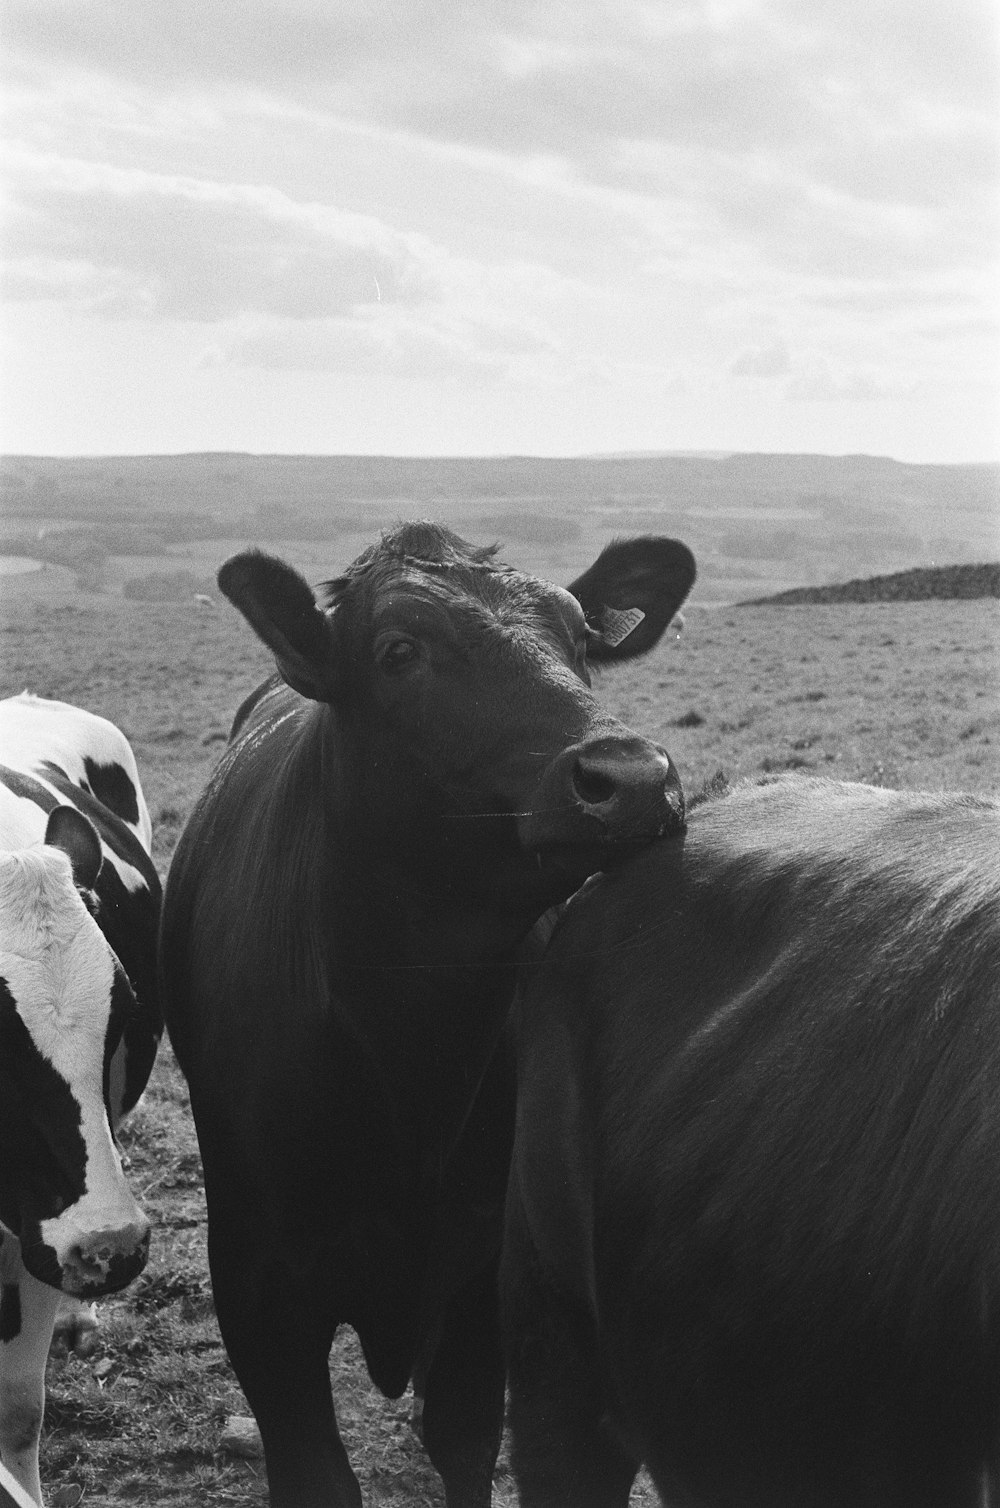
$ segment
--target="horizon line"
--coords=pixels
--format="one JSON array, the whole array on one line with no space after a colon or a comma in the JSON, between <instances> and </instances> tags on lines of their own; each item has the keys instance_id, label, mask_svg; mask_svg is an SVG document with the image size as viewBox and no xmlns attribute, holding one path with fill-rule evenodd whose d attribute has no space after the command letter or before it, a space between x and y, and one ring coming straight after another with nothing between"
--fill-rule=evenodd
<instances>
[{"instance_id":1,"label":"horizon line","mask_svg":"<svg viewBox=\"0 0 1000 1508\"><path fill-rule=\"evenodd\" d=\"M147 451L53 452L0 450L0 461L57 461L178 460L217 457L263 460L480 461L584 462L670 460L696 460L722 463L735 459L817 459L847 461L875 461L903 466L950 467L1000 467L1000 457L974 460L904 460L885 453L863 451L763 450L679 448L656 450L646 449L550 454L522 451L470 452L318 451L256 451L240 449L210 449Z\"/></svg>"}]
</instances>

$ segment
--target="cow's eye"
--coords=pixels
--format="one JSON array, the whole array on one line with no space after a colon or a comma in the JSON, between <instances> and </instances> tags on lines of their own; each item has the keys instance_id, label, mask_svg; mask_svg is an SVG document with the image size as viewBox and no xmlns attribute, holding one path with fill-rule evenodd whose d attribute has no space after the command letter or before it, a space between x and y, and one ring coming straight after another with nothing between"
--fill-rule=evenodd
<instances>
[{"instance_id":1,"label":"cow's eye","mask_svg":"<svg viewBox=\"0 0 1000 1508\"><path fill-rule=\"evenodd\" d=\"M401 671L413 665L419 657L420 653L419 645L413 639L402 637L393 637L385 642L379 649L378 657L380 668L390 673Z\"/></svg>"}]
</instances>

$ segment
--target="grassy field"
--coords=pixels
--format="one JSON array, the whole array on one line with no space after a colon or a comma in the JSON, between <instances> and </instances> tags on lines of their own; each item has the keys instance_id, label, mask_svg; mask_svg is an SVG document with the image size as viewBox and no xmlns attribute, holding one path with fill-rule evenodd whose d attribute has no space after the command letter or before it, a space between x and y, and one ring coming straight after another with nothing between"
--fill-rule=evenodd
<instances>
[{"instance_id":1,"label":"grassy field","mask_svg":"<svg viewBox=\"0 0 1000 1508\"><path fill-rule=\"evenodd\" d=\"M767 770L794 769L895 786L961 789L1000 794L1000 601L945 602L818 607L691 608L683 638L664 643L646 661L603 677L597 692L615 713L668 745L691 792L721 770L731 779ZM88 1503L149 1505L266 1503L262 1463L238 1459L219 1447L224 1420L246 1410L215 1328L205 1257L205 1215L197 1148L181 1075L165 1049L146 1098L121 1135L137 1193L155 1224L149 1268L126 1295L104 1303L100 1345L93 1356L52 1358L42 1461L50 1504ZM49 572L0 584L1 695L25 689L70 700L114 719L128 735L136 751L155 827L157 861L163 873L184 818L218 756L239 700L270 669L268 657L241 619L226 606L143 605L112 594L93 596L74 592L68 573ZM339 1417L369 1504L378 1508L440 1504L439 1484L408 1429L406 1399L389 1404L370 1389L350 1333L339 1336L333 1362ZM496 1508L513 1508L517 1497L502 1459L494 1497ZM633 1502L650 1506L654 1496L640 1484Z\"/></svg>"}]
</instances>

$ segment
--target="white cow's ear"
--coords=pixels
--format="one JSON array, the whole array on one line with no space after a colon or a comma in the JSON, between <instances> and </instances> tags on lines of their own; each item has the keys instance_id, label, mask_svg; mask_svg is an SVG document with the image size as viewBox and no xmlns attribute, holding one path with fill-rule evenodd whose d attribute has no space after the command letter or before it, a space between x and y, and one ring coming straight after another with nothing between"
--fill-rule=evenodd
<instances>
[{"instance_id":1,"label":"white cow's ear","mask_svg":"<svg viewBox=\"0 0 1000 1508\"><path fill-rule=\"evenodd\" d=\"M80 888L91 889L95 885L102 866L102 856L100 840L96 830L88 818L71 805L60 805L53 809L48 818L44 841L47 845L57 847L69 857L73 873L74 883Z\"/></svg>"},{"instance_id":2,"label":"white cow's ear","mask_svg":"<svg viewBox=\"0 0 1000 1508\"><path fill-rule=\"evenodd\" d=\"M218 571L219 588L246 618L263 642L271 649L281 675L292 688L313 700L330 700L335 693L338 679L332 626L329 615L320 610L309 583L287 563L258 551L248 551L228 559Z\"/></svg>"}]
</instances>

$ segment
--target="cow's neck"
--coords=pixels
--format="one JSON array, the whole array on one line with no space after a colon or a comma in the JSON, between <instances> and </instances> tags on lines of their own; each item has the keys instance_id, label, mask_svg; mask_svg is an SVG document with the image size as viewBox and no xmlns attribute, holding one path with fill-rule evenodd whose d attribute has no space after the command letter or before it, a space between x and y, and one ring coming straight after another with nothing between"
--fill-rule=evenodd
<instances>
[{"instance_id":1,"label":"cow's neck","mask_svg":"<svg viewBox=\"0 0 1000 1508\"><path fill-rule=\"evenodd\" d=\"M476 970L410 969L403 975L387 966L343 979L353 997L355 1029L366 1045L368 1061L382 1090L387 1117L405 1163L419 1164L421 1174L436 1182L455 1148L507 1020L514 993L514 967Z\"/></svg>"},{"instance_id":2,"label":"cow's neck","mask_svg":"<svg viewBox=\"0 0 1000 1508\"><path fill-rule=\"evenodd\" d=\"M502 1031L514 993L517 947L534 918L497 915L482 906L446 902L439 892L426 893L397 875L393 884L383 872L377 885L346 887L332 905L335 941L329 964L331 983L350 998L352 1019L383 1088L402 1141L410 1140L429 1178L448 1161Z\"/></svg>"},{"instance_id":3,"label":"cow's neck","mask_svg":"<svg viewBox=\"0 0 1000 1508\"><path fill-rule=\"evenodd\" d=\"M509 966L516 949L536 918L528 911L510 913L471 899L464 899L436 890L420 892L404 884L380 889L383 953L386 962L435 974L444 992L465 987L462 976Z\"/></svg>"},{"instance_id":4,"label":"cow's neck","mask_svg":"<svg viewBox=\"0 0 1000 1508\"><path fill-rule=\"evenodd\" d=\"M515 986L517 949L551 898L520 894L518 879L523 860L498 825L490 829L489 841L456 840L457 829L447 824L439 790L417 788L380 770L381 804L370 796L363 759L353 760L339 743L333 710L323 709L300 738L296 758L310 763L310 789L326 793L322 832L314 829L310 840L324 848L326 896L310 895L307 906L322 909L328 987L344 999L353 1031L366 1043L369 1061L385 1086L387 1102L428 1142L446 1149L460 1128L506 1019ZM489 888L496 873L514 876L504 896ZM528 886L536 883L531 865L523 865Z\"/></svg>"},{"instance_id":5,"label":"cow's neck","mask_svg":"<svg viewBox=\"0 0 1000 1508\"><path fill-rule=\"evenodd\" d=\"M427 1016L474 1018L490 1008L502 1011L511 990L517 949L536 918L528 912L510 914L441 891L420 889L409 876L383 871L361 883L346 870L331 901L333 947L329 967L341 978L350 978L352 991L373 1005L382 1000L391 1014L410 1008Z\"/></svg>"}]
</instances>

